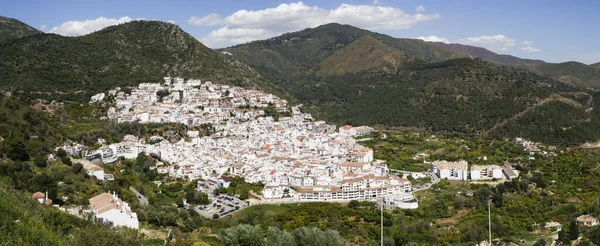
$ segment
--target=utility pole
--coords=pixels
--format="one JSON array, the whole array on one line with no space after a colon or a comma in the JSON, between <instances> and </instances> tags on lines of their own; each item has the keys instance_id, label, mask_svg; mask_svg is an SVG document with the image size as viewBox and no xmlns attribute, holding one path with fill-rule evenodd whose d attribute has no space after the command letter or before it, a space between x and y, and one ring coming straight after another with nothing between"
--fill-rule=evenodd
<instances>
[{"instance_id":1,"label":"utility pole","mask_svg":"<svg viewBox=\"0 0 600 246\"><path fill-rule=\"evenodd\" d=\"M490 245L492 245L491 226L491 206L489 201L488 204L488 223L489 229L488 227L489 233L489 240L488 245L492 246Z\"/></svg>"},{"instance_id":2,"label":"utility pole","mask_svg":"<svg viewBox=\"0 0 600 246\"><path fill-rule=\"evenodd\" d=\"M383 205L384 207L383 196L381 199L380 212L381 210L381 237L380 235L381 239L381 246L383 246L383 234L384 236L383 231Z\"/></svg>"}]
</instances>

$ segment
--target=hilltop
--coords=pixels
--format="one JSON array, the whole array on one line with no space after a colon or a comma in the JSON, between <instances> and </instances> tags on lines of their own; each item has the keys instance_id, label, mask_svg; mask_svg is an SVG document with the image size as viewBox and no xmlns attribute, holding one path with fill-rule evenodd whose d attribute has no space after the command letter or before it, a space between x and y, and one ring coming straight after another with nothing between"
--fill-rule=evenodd
<instances>
[{"instance_id":1,"label":"hilltop","mask_svg":"<svg viewBox=\"0 0 600 246\"><path fill-rule=\"evenodd\" d=\"M6 42L27 36L38 34L42 32L16 19L11 18L2 16L0 16L0 43Z\"/></svg>"},{"instance_id":2,"label":"hilltop","mask_svg":"<svg viewBox=\"0 0 600 246\"><path fill-rule=\"evenodd\" d=\"M87 35L78 37L66 37L54 34L40 34L21 38L0 47L0 56L5 58L0 64L0 70L4 71L0 76L0 89L54 92L68 92L81 91L93 93L120 86L127 86L142 82L160 81L165 76L193 78L216 81L227 84L258 88L271 92L277 92L276 88L270 83L262 78L250 68L231 57L209 49L174 24L156 21L135 21L109 27Z\"/></svg>"}]
</instances>

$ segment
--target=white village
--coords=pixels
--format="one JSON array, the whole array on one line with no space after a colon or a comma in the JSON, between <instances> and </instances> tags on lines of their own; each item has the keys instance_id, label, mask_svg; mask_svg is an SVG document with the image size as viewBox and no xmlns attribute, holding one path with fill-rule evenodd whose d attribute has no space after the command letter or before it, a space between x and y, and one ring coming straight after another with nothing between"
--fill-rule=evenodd
<instances>
[{"instance_id":1,"label":"white village","mask_svg":"<svg viewBox=\"0 0 600 246\"><path fill-rule=\"evenodd\" d=\"M201 130L187 130L187 137L173 143L160 136L153 136L147 139L127 134L120 143L106 144L105 139L99 139L100 148L86 153L86 157L80 160L89 176L94 176L99 180L112 180L113 176L104 172L101 167L89 161L100 158L104 164L115 162L119 157L135 158L141 153L155 156L160 159L152 169L176 179L199 180L198 189L210 195L215 188L227 188L233 176L243 177L247 183L259 183L264 185L260 199L248 205L306 202L316 201L345 202L352 200L380 201L386 209L416 209L418 205L410 180L391 174L385 162L374 159L373 150L357 143L356 137L369 134L374 130L370 127L345 125L338 128L323 121L315 121L310 114L301 112L301 106L292 106L285 100L274 95L254 90L191 79L164 77L164 83L142 83L129 94L119 88L93 96L90 103L100 102L109 97L114 98L116 104L108 110L107 118L118 122L161 123L180 123L191 129L198 129L199 126L213 128L209 136ZM444 179L453 180L508 179L517 177L510 168L473 165L470 170L467 162L433 161L431 174L420 173L413 176L420 177L432 176L434 182ZM99 219L115 224L138 228L137 219L125 202L118 198L118 194L104 193L90 199L91 212ZM60 147L73 154L86 148L82 145ZM274 117L275 111L287 117Z\"/></svg>"}]
</instances>

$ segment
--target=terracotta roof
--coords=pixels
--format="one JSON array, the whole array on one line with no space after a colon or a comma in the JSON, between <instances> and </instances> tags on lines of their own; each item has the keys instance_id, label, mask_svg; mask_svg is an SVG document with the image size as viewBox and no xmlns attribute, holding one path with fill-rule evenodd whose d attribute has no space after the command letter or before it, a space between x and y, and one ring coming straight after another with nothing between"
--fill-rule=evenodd
<instances>
[{"instance_id":1,"label":"terracotta roof","mask_svg":"<svg viewBox=\"0 0 600 246\"><path fill-rule=\"evenodd\" d=\"M360 162L347 162L345 163L339 164L339 166L344 167L362 167L366 165L368 165L368 163Z\"/></svg>"},{"instance_id":2,"label":"terracotta roof","mask_svg":"<svg viewBox=\"0 0 600 246\"><path fill-rule=\"evenodd\" d=\"M32 198L36 199L40 199L45 198L45 194L41 192L37 192L33 194L32 197Z\"/></svg>"}]
</instances>

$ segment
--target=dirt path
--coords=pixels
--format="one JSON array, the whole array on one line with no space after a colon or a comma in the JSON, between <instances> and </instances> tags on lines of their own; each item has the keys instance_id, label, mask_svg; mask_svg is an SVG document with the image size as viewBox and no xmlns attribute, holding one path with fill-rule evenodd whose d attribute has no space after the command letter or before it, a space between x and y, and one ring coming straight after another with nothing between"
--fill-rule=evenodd
<instances>
[{"instance_id":1,"label":"dirt path","mask_svg":"<svg viewBox=\"0 0 600 246\"><path fill-rule=\"evenodd\" d=\"M561 102L572 106L578 108L582 108L585 106L571 99L563 97L559 95L555 94L554 94L549 97L542 100L540 102L533 105L520 112L519 113L496 124L491 128L485 132L484 131L484 135L486 135L490 132L494 131L495 129L499 128L512 121L516 119L537 108L555 101ZM592 102L587 102L590 103Z\"/></svg>"}]
</instances>

